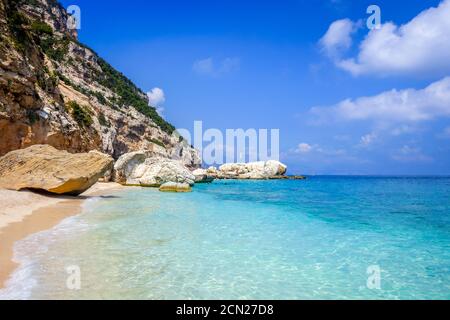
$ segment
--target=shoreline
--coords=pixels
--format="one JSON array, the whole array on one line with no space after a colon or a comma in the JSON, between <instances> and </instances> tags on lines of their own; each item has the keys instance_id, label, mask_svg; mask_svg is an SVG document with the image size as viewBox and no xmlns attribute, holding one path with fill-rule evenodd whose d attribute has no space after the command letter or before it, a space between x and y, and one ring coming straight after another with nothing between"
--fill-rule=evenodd
<instances>
[{"instance_id":1,"label":"shoreline","mask_svg":"<svg viewBox=\"0 0 450 320\"><path fill-rule=\"evenodd\" d=\"M19 241L33 234L53 228L66 218L80 214L82 211L82 206L85 201L93 197L112 195L112 193L126 189L126 187L116 183L97 183L91 188L79 197L57 196L26 191L15 191L0 189L0 197L5 198L3 206L0 210L0 289L4 288L7 282L18 265L14 260L14 244Z\"/></svg>"}]
</instances>

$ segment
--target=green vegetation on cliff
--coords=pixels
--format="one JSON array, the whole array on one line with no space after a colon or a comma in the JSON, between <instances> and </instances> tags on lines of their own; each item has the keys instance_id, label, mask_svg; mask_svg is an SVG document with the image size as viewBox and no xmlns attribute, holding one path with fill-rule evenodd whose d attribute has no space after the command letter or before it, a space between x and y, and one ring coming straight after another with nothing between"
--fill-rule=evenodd
<instances>
[{"instance_id":1,"label":"green vegetation on cliff","mask_svg":"<svg viewBox=\"0 0 450 320\"><path fill-rule=\"evenodd\" d=\"M47 24L43 22L35 20L31 24L31 30L36 33L42 35L42 34L53 35L53 29Z\"/></svg>"},{"instance_id":2,"label":"green vegetation on cliff","mask_svg":"<svg viewBox=\"0 0 450 320\"><path fill-rule=\"evenodd\" d=\"M71 113L74 118L78 123L78 124L82 126L87 127L91 126L93 124L93 120L88 110L84 107L80 106L77 102L73 101L69 101L66 105L66 107L67 111Z\"/></svg>"},{"instance_id":3,"label":"green vegetation on cliff","mask_svg":"<svg viewBox=\"0 0 450 320\"><path fill-rule=\"evenodd\" d=\"M103 59L99 57L97 61L103 72L97 74L97 82L115 92L121 99L117 102L122 106L131 106L138 110L138 111L152 119L162 130L170 134L176 129L161 117L157 112L155 108L148 105L148 101L145 97L145 93L134 85L134 83L122 74L116 70L108 63Z\"/></svg>"},{"instance_id":4,"label":"green vegetation on cliff","mask_svg":"<svg viewBox=\"0 0 450 320\"><path fill-rule=\"evenodd\" d=\"M13 36L12 40L16 48L21 52L25 51L27 45L30 41L29 35L27 31L25 30L23 26L29 23L28 19L21 13L14 9L7 7L7 20L8 26L10 31Z\"/></svg>"},{"instance_id":5,"label":"green vegetation on cliff","mask_svg":"<svg viewBox=\"0 0 450 320\"><path fill-rule=\"evenodd\" d=\"M147 140L150 142L155 144L163 148L166 148L166 145L162 142L161 141L156 139L148 138Z\"/></svg>"},{"instance_id":6,"label":"green vegetation on cliff","mask_svg":"<svg viewBox=\"0 0 450 320\"><path fill-rule=\"evenodd\" d=\"M30 20L22 11L21 6L25 5L34 6L42 5L40 1L34 0L2 0L6 5L8 27L12 36L12 42L22 54L29 55L32 50L36 53L36 49L43 53L51 60L55 62L56 69L62 64L76 63L69 58L69 48L72 43L92 51L96 57L96 62L102 71L92 67L89 63L81 62L84 68L88 68L93 80L116 94L118 98L106 99L102 93L92 91L76 84L60 71L56 73L59 79L76 90L90 97L95 97L99 103L118 109L130 106L149 118L166 133L172 134L175 128L160 116L154 107L148 105L148 100L145 93L123 74L114 68L91 49L80 43L68 33L55 32L51 26L44 22L36 20ZM44 74L44 70L38 70L38 85L45 90L51 90L57 81ZM53 8L57 7L64 10L57 0L47 0L48 4ZM52 9L49 13L56 19Z\"/></svg>"}]
</instances>

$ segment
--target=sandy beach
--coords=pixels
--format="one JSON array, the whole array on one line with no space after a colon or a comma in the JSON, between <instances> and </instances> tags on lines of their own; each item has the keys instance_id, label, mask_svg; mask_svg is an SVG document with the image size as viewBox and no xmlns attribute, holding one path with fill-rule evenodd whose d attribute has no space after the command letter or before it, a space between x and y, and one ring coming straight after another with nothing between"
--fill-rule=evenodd
<instances>
[{"instance_id":1,"label":"sandy beach","mask_svg":"<svg viewBox=\"0 0 450 320\"><path fill-rule=\"evenodd\" d=\"M89 198L97 196L106 196L126 188L116 183L97 183L91 188L79 197L75 197L55 196L47 194L41 194L28 191L15 191L0 189L0 197L2 205L0 209L0 289L4 286L11 273L18 266L13 260L13 250L15 242L25 238L29 235L52 228L65 218L81 213L81 204Z\"/></svg>"}]
</instances>

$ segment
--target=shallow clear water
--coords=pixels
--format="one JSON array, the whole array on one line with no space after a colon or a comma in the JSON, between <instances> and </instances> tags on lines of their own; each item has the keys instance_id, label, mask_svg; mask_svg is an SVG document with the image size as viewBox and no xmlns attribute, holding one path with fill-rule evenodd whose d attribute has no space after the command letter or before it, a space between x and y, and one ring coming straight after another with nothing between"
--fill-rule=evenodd
<instances>
[{"instance_id":1,"label":"shallow clear water","mask_svg":"<svg viewBox=\"0 0 450 320\"><path fill-rule=\"evenodd\" d=\"M208 185L197 185L191 194L169 194L150 189L130 189L109 198L87 201L83 214L66 220L55 229L31 236L17 244L15 259L22 263L6 288L0 294L3 298L37 298L186 299L450 299L450 178L387 178L313 177L306 181L223 181ZM69 290L66 285L68 266L79 266L81 273L81 290ZM381 289L369 289L367 268L378 265L381 270Z\"/></svg>"}]
</instances>

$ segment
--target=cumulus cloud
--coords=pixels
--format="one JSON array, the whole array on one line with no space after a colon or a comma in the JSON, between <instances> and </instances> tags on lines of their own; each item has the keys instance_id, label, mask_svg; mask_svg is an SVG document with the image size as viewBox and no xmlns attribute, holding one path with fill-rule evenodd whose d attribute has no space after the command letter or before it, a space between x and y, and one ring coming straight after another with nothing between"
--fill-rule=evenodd
<instances>
[{"instance_id":1,"label":"cumulus cloud","mask_svg":"<svg viewBox=\"0 0 450 320\"><path fill-rule=\"evenodd\" d=\"M371 30L359 46L359 52L353 57L335 60L336 65L356 76L364 74L372 74L384 76L398 74L414 74L442 76L447 75L450 70L450 17L450 0L443 0L437 8L430 8L420 13L406 24L399 26L391 22L382 24L380 29ZM337 20L333 23L327 33L320 42L322 46L329 47L332 52L336 48L349 48L352 22L347 20Z\"/></svg>"},{"instance_id":2,"label":"cumulus cloud","mask_svg":"<svg viewBox=\"0 0 450 320\"><path fill-rule=\"evenodd\" d=\"M147 93L147 94L149 101L149 106L156 108L157 112L162 116L163 115L164 109L162 106L166 100L165 97L164 91L161 89L156 87Z\"/></svg>"},{"instance_id":3,"label":"cumulus cloud","mask_svg":"<svg viewBox=\"0 0 450 320\"><path fill-rule=\"evenodd\" d=\"M351 162L355 162L362 163L363 160L359 159L354 156L349 154L348 151L342 148L337 148L329 147L325 146L323 147L318 144L301 143L296 146L290 149L286 152L281 154L281 159L289 159L298 163L302 162L307 160L308 166L312 163L320 163L329 165L333 163L342 162L346 163Z\"/></svg>"},{"instance_id":4,"label":"cumulus cloud","mask_svg":"<svg viewBox=\"0 0 450 320\"><path fill-rule=\"evenodd\" d=\"M297 148L297 150L296 148L297 153L303 153L303 154L311 152L313 149L314 148L310 145L306 143L300 143Z\"/></svg>"},{"instance_id":5,"label":"cumulus cloud","mask_svg":"<svg viewBox=\"0 0 450 320\"><path fill-rule=\"evenodd\" d=\"M347 153L347 151L343 149L332 149L321 147L320 145L316 144L312 145L307 143L300 143L300 144L295 147L296 148L291 148L288 153L292 155L292 154L296 155L300 154L305 155L310 154L326 156L345 156Z\"/></svg>"},{"instance_id":6,"label":"cumulus cloud","mask_svg":"<svg viewBox=\"0 0 450 320\"><path fill-rule=\"evenodd\" d=\"M433 83L423 89L416 89L392 90L384 92L374 96L362 97L355 99L346 99L333 106L327 107L316 107L311 109L311 112L322 121L327 121L332 119L345 120L374 120L386 123L399 123L410 122L412 123L434 119L438 117L446 117L450 116L450 76Z\"/></svg>"},{"instance_id":7,"label":"cumulus cloud","mask_svg":"<svg viewBox=\"0 0 450 320\"><path fill-rule=\"evenodd\" d=\"M331 58L338 58L340 54L350 48L352 44L352 35L356 30L356 24L349 19L341 19L343 20L338 20L332 23L328 29L325 35L320 39L319 44L323 52Z\"/></svg>"},{"instance_id":8,"label":"cumulus cloud","mask_svg":"<svg viewBox=\"0 0 450 320\"><path fill-rule=\"evenodd\" d=\"M195 61L193 65L193 69L196 73L209 76L216 77L222 76L222 75L236 71L240 68L240 58L232 58L228 57L216 63L212 57L204 59Z\"/></svg>"}]
</instances>

